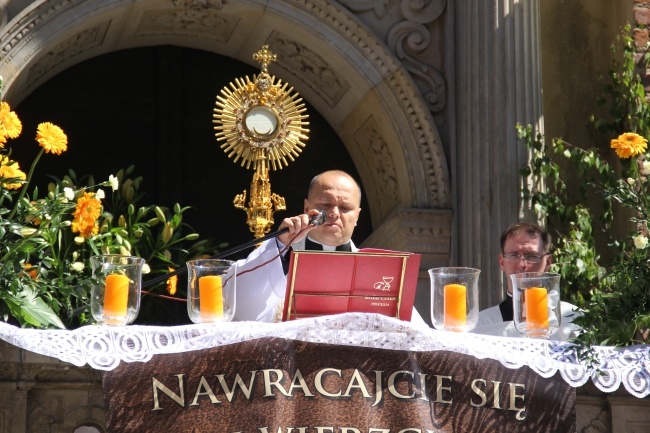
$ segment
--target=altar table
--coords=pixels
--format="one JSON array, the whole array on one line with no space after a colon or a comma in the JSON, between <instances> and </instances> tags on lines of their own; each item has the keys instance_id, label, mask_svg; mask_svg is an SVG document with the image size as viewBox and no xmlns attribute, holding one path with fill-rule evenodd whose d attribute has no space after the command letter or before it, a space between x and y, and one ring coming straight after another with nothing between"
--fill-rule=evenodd
<instances>
[{"instance_id":1,"label":"altar table","mask_svg":"<svg viewBox=\"0 0 650 433\"><path fill-rule=\"evenodd\" d=\"M107 326L87 326L74 330L40 330L22 329L0 322L0 338L15 346L79 366L88 365L95 369L116 373L120 370L138 371L137 366L154 368L162 360L175 357L165 355L191 353L226 354L229 350L218 350L239 347L246 343L277 345L302 349L321 346L336 347L336 356L345 357L345 347L349 347L349 353L365 348L379 351L390 356L391 351L408 353L410 357L438 352L448 363L459 357L470 357L497 365L509 370L523 371L528 369L543 378L557 380L571 387L579 387L590 381L601 391L612 392L623 386L631 395L642 398L650 394L650 349L647 345L626 348L598 347L594 348L601 361L595 370L579 361L571 343L523 338L511 338L444 332L375 314L349 313L274 324L251 322L236 322L213 325L191 325L172 327L134 326L117 327ZM170 401L180 399L177 383L166 378L153 387L157 398L164 399L166 408L170 406ZM191 390L190 395L183 398L185 409L191 408L192 401L204 400L216 407L210 387L215 384L206 380L205 384ZM301 384L299 379L293 378L293 386L309 393L309 387ZM479 388L473 396L472 404L480 399L482 392ZM510 388L515 397L510 403L517 406L517 388ZM337 432L355 432L354 427L341 427ZM439 387L446 390L444 379L437 378ZM163 406L150 407L146 410L152 413ZM509 403L492 402L493 407ZM441 402L448 397L438 394ZM312 431L330 432L326 428ZM291 342L291 346L284 346L286 340Z\"/></svg>"}]
</instances>

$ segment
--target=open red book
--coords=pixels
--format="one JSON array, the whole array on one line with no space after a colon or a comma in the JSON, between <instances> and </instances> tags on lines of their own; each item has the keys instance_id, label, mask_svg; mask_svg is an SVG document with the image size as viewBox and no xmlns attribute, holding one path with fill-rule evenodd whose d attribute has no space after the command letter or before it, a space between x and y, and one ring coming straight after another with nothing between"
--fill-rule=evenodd
<instances>
[{"instance_id":1,"label":"open red book","mask_svg":"<svg viewBox=\"0 0 650 433\"><path fill-rule=\"evenodd\" d=\"M374 249L363 249L356 252L295 251L291 253L289 269L287 276L287 288L283 312L283 321L348 312L360 312L377 313L408 321L411 320L421 256L413 253Z\"/></svg>"}]
</instances>

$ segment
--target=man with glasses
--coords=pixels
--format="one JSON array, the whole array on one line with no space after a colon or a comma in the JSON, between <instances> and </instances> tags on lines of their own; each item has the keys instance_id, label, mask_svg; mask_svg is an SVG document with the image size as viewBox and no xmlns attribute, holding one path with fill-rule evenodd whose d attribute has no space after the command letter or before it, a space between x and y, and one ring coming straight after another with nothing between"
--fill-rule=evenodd
<instances>
[{"instance_id":1,"label":"man with glasses","mask_svg":"<svg viewBox=\"0 0 650 433\"><path fill-rule=\"evenodd\" d=\"M547 272L552 263L552 255L549 251L551 244L551 236L545 229L535 224L527 223L516 223L507 228L501 235L501 253L499 257L499 265L504 274L507 285L507 297L501 304L480 311L478 327L492 324L512 321L514 315L513 311L511 275L524 272Z\"/></svg>"},{"instance_id":2,"label":"man with glasses","mask_svg":"<svg viewBox=\"0 0 650 433\"><path fill-rule=\"evenodd\" d=\"M512 322L514 318L511 275L526 272L547 272L552 264L552 256L550 252L551 236L545 229L535 224L527 223L516 223L507 228L501 235L501 252L499 256L499 264L507 284L507 298L498 305L486 309L479 312L479 320L474 332L484 334L511 336L518 336L517 332L507 325ZM559 331L551 338L555 340L566 340L579 328L571 323L574 315L575 308L571 303L561 302L562 322Z\"/></svg>"}]
</instances>

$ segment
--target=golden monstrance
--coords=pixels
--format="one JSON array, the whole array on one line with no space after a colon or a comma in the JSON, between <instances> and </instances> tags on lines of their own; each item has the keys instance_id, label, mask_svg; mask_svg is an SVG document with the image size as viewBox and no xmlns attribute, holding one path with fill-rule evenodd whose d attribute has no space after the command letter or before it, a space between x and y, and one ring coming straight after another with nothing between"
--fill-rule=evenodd
<instances>
[{"instance_id":1,"label":"golden monstrance","mask_svg":"<svg viewBox=\"0 0 650 433\"><path fill-rule=\"evenodd\" d=\"M274 170L283 168L296 158L305 146L309 131L306 110L299 95L287 83L275 82L275 77L268 74L268 65L278 59L265 44L253 57L261 66L261 71L252 81L246 76L223 88L217 98L213 118L216 139L229 157L236 163L241 159L241 166L255 170L250 187L248 206L246 202L246 190L236 196L233 202L234 206L247 212L247 223L257 239L268 233L274 222L273 217L274 212L287 209L284 198L271 192L269 177L269 167Z\"/></svg>"}]
</instances>

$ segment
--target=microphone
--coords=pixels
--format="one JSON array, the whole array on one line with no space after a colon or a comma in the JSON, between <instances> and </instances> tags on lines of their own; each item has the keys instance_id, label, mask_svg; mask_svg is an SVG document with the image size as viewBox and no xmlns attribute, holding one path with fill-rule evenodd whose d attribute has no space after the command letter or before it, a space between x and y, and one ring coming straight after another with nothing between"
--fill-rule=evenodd
<instances>
[{"instance_id":1,"label":"microphone","mask_svg":"<svg viewBox=\"0 0 650 433\"><path fill-rule=\"evenodd\" d=\"M326 220L326 215L324 211L322 210L318 210L318 214L310 218L309 222L309 226L310 225L318 226L323 224Z\"/></svg>"}]
</instances>

